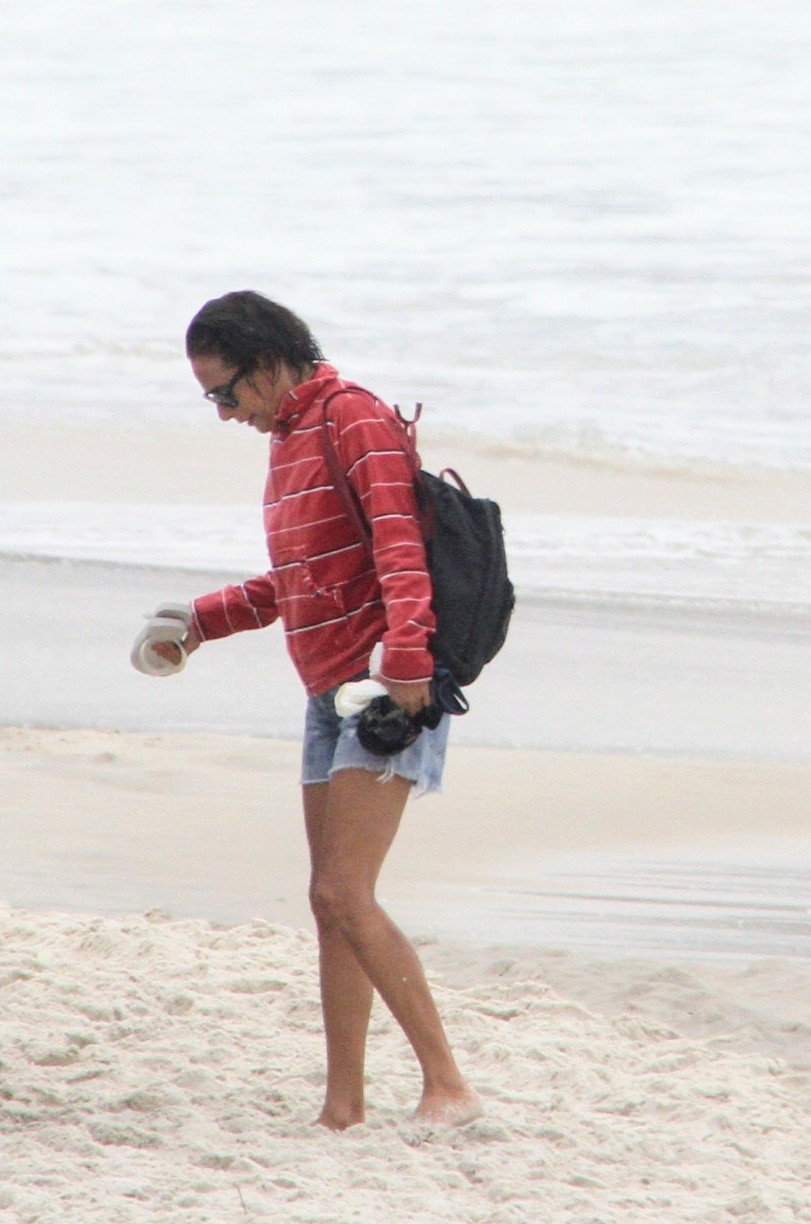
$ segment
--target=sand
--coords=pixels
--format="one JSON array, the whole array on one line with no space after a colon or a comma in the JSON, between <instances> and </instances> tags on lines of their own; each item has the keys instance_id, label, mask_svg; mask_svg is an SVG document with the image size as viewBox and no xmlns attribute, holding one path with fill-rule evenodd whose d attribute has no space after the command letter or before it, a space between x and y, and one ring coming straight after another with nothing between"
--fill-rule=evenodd
<instances>
[{"instance_id":1,"label":"sand","mask_svg":"<svg viewBox=\"0 0 811 1224\"><path fill-rule=\"evenodd\" d=\"M375 1010L370 1035L368 1123L339 1136L311 1127L322 1089L320 1017L312 937L260 920L223 930L201 921L172 921L159 911L125 919L2 912L2 1017L0 1219L10 1221L177 1221L218 1224L241 1220L341 1224L354 1220L502 1222L738 1221L786 1224L811 1220L807 1191L809 1140L808 970L792 969L791 1008L764 1019L756 1000L788 991L789 966L769 963L732 975L629 965L602 966L601 987L612 986L614 1007L587 1006L549 984L543 957L517 972L509 960L480 961L464 985L447 985L435 975L435 991L460 1060L486 1102L486 1116L459 1131L420 1127L409 1118L420 1085L399 1031L382 1009ZM568 971L582 982L593 970L585 963Z\"/></svg>"},{"instance_id":2,"label":"sand","mask_svg":"<svg viewBox=\"0 0 811 1224\"><path fill-rule=\"evenodd\" d=\"M519 879L531 859L553 871L562 856L623 849L666 855L710 829L724 850L756 848L776 832L800 838L807 817L811 771L806 766L459 748L443 795L412 803L380 891L420 948L461 1063L485 1101L485 1117L458 1131L419 1127L410 1117L420 1090L416 1065L386 1010L377 1004L370 1036L368 1123L342 1136L312 1128L324 1082L315 941L305 908L306 862L296 794L297 745L244 737L5 728L0 735L5 909L0 964L0 1222L276 1222L342 1224L349 1221L580 1222L808 1222L811 966L801 956L706 963L640 957L618 947L598 958L542 939L499 947L480 930L464 943L441 937L443 906L432 905L432 890L459 889L455 903L467 915L465 888ZM514 778L508 811L493 812L508 777ZM542 802L532 782L542 781L554 801Z\"/></svg>"},{"instance_id":3,"label":"sand","mask_svg":"<svg viewBox=\"0 0 811 1224\"><path fill-rule=\"evenodd\" d=\"M811 789L808 650L797 627L758 617L734 620L521 606L507 650L477 687L475 709L456 729L443 795L411 803L381 881L381 898L421 951L461 1064L485 1103L485 1117L458 1131L419 1127L410 1117L420 1091L416 1065L397 1027L378 1003L370 1032L367 1125L337 1136L312 1127L324 1086L316 947L306 901L307 866L297 787L301 696L277 634L217 644L176 682L151 682L129 670L126 657L142 612L157 598L184 598L215 583L217 576L8 560L0 563L0 927L0 1224L412 1223L439 1224L800 1224L811 1221L807 1171L811 1165L811 853L806 835ZM261 485L264 449L248 433L50 426L4 427L0 480L6 499L247 502ZM464 469L514 511L808 521L811 491L805 478L749 474L745 486L705 475L654 477L547 461L540 465L470 452Z\"/></svg>"},{"instance_id":4,"label":"sand","mask_svg":"<svg viewBox=\"0 0 811 1224\"><path fill-rule=\"evenodd\" d=\"M582 888L594 892L600 877L627 891L632 861L691 865L690 852L700 850L701 860L762 872L768 862L811 872L805 841L811 800L811 766L805 764L699 760L631 754L568 753L459 746L449 752L443 794L411 802L381 878L382 895L414 936L449 937L471 944L497 944L512 928L505 905L519 897L527 922L520 943L555 945L551 916L532 912L534 898L579 874ZM298 790L299 742L227 735L31 729L0 727L0 783L2 787L0 897L27 909L83 909L111 915L160 907L175 915L235 923L259 917L313 930L306 899L308 866ZM767 923L754 897L736 913L750 951ZM709 932L723 960L736 952L719 920L728 917L718 896L719 923ZM789 909L778 953L792 952L793 926L805 931L806 915ZM687 926L688 908L672 920L684 954L701 951ZM599 931L581 946L593 952L602 941ZM637 951L638 941L620 950ZM618 862L626 879L611 868Z\"/></svg>"},{"instance_id":5,"label":"sand","mask_svg":"<svg viewBox=\"0 0 811 1224\"><path fill-rule=\"evenodd\" d=\"M99 425L43 421L3 422L3 445L0 451L0 499L53 500L253 503L261 497L267 455L260 439L238 426L189 429L174 423L169 409L163 422L153 428L131 426L124 419ZM458 467L473 491L496 498L507 512L522 513L702 519L750 522L771 521L806 524L811 518L811 477L803 471L778 472L763 468L735 474L710 467L692 472L678 468L655 473L603 463L569 462L565 456L526 457L501 452L489 442L461 448L459 440L436 438L420 447L426 469L438 470L449 463Z\"/></svg>"}]
</instances>

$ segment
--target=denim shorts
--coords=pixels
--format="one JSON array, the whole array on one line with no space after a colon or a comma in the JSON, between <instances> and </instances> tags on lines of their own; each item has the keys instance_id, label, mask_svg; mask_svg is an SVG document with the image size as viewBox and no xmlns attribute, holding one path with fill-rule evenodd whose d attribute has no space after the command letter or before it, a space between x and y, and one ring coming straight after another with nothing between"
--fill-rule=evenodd
<instances>
[{"instance_id":1,"label":"denim shorts","mask_svg":"<svg viewBox=\"0 0 811 1224\"><path fill-rule=\"evenodd\" d=\"M435 730L423 729L415 741L401 752L389 757L376 756L362 747L357 738L358 714L342 719L336 712L334 702L338 686L308 700L305 721L301 780L304 785L327 782L333 773L343 769L361 768L381 775L382 782L397 774L415 784L414 795L440 791L449 729L450 717L445 713Z\"/></svg>"}]
</instances>

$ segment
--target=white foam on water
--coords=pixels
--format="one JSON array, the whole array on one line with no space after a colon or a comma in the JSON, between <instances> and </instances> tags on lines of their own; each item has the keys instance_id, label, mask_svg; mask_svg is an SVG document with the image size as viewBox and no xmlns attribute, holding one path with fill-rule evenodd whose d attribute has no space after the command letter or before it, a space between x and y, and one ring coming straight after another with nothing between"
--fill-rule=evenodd
<instances>
[{"instance_id":1,"label":"white foam on water","mask_svg":"<svg viewBox=\"0 0 811 1224\"><path fill-rule=\"evenodd\" d=\"M0 259L5 287L0 369L7 401L35 417L150 420L171 414L191 428L201 421L199 398L181 352L184 327L203 300L232 288L255 287L297 308L344 372L392 401L425 400L432 428L495 440L522 453L682 468L703 464L810 468L806 276L811 250L808 226L811 8L786 1L740 0L733 13L691 0L653 6L641 0L572 0L564 6L517 0L499 11L454 0L407 0L396 8L311 0L287 10L236 0L227 6L145 0L109 9L93 0L44 0L6 13L0 93L0 147L8 174L0 205Z\"/></svg>"},{"instance_id":2,"label":"white foam on water","mask_svg":"<svg viewBox=\"0 0 811 1224\"><path fill-rule=\"evenodd\" d=\"M672 604L731 603L740 608L775 608L803 613L811 608L811 529L788 524L707 522L528 515L506 515L505 530L511 575L522 596L594 601L651 599ZM217 572L240 580L267 569L260 513L254 506L230 506L45 502L0 504L0 554L10 557L47 557L112 565Z\"/></svg>"}]
</instances>

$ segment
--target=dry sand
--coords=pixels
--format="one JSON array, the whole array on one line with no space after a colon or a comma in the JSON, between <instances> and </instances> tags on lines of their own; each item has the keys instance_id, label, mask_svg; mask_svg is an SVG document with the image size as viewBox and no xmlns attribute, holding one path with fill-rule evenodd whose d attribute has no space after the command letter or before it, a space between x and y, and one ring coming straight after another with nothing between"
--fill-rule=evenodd
<instances>
[{"instance_id":1,"label":"dry sand","mask_svg":"<svg viewBox=\"0 0 811 1224\"><path fill-rule=\"evenodd\" d=\"M650 1224L797 1224L811 1219L807 1185L811 1148L811 970L807 962L771 959L736 965L674 964L620 956L596 958L547 947L452 946L432 934L430 904L421 915L421 948L460 1061L486 1102L486 1117L459 1131L425 1130L410 1120L419 1089L416 1066L397 1027L378 1005L370 1032L369 1122L341 1136L310 1127L324 1085L315 942L303 907L306 869L296 790L297 746L252 738L5 729L1 734L3 861L18 868L1 887L15 906L0 912L3 934L0 958L0 1221L4 1224L140 1224L156 1220L189 1224L403 1222ZM519 872L531 857L643 844L652 852L707 830L735 845L745 813L748 839L804 831L811 773L806 767L458 749L445 796L411 804L381 888L394 907L436 882L464 884ZM230 928L178 913L205 913L228 896L245 919ZM501 800L507 778L513 778L508 809Z\"/></svg>"},{"instance_id":2,"label":"dry sand","mask_svg":"<svg viewBox=\"0 0 811 1224\"><path fill-rule=\"evenodd\" d=\"M3 912L0 1203L2 1224L182 1222L186 1224L408 1222L627 1224L631 1222L793 1224L811 1220L808 1196L811 974L770 962L736 974L633 965L601 966L600 987L612 987L613 1007L582 1003L551 985L543 958L517 973L509 961L480 962L462 987L435 980L436 994L459 1058L486 1102L486 1116L458 1132L420 1127L409 1119L420 1083L397 1026L378 1008L370 1028L369 1123L339 1136L310 1126L322 1095L322 1043L314 945L310 936L259 920L226 930L198 921L170 921L159 912L124 919ZM779 1014L758 1011L758 999L791 1001ZM568 966L582 987L593 967Z\"/></svg>"},{"instance_id":3,"label":"dry sand","mask_svg":"<svg viewBox=\"0 0 811 1224\"><path fill-rule=\"evenodd\" d=\"M164 423L153 428L131 427L124 421L104 426L37 422L3 423L3 445L0 451L0 499L44 501L48 500L258 503L264 483L267 450L251 430L222 426L213 419L211 430L174 427L169 412ZM557 456L519 458L492 447L463 448L457 440L438 440L420 446L425 467L433 471L449 464L458 467L473 491L496 498L508 513L560 514L807 523L811 518L811 478L806 473L754 470L733 476L709 469L691 474L685 469L649 473L597 463L573 463Z\"/></svg>"}]
</instances>

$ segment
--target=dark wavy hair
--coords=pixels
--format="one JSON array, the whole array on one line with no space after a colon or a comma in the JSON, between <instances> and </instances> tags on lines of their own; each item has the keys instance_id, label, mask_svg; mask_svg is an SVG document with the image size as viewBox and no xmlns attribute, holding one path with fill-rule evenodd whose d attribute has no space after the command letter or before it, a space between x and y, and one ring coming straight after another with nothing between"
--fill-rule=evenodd
<instances>
[{"instance_id":1,"label":"dark wavy hair","mask_svg":"<svg viewBox=\"0 0 811 1224\"><path fill-rule=\"evenodd\" d=\"M299 370L324 359L322 351L306 324L290 310L254 291L245 290L231 292L206 303L193 318L186 331L186 353L189 358L212 355L219 356L226 365L241 368L248 374L263 364L273 369L282 361Z\"/></svg>"}]
</instances>

